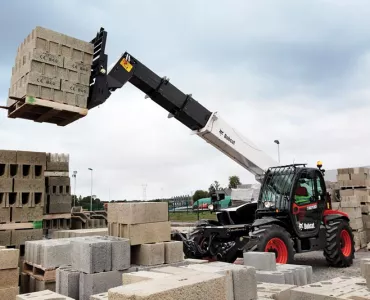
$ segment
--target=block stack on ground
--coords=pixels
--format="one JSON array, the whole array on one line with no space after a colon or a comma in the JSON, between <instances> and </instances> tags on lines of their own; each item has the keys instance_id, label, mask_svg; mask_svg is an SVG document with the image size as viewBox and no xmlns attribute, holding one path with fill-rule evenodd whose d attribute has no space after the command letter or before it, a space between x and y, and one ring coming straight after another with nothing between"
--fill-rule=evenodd
<instances>
[{"instance_id":1,"label":"block stack on ground","mask_svg":"<svg viewBox=\"0 0 370 300\"><path fill-rule=\"evenodd\" d=\"M183 249L183 243L179 241L171 241L171 226L168 220L168 202L135 202L133 203L108 203L108 229L109 235L126 238L130 240L131 248L131 263L135 265L142 265L147 266L160 265L166 263L182 262L184 258Z\"/></svg>"},{"instance_id":2,"label":"block stack on ground","mask_svg":"<svg viewBox=\"0 0 370 300\"><path fill-rule=\"evenodd\" d=\"M72 207L72 216L71 229L77 229L100 228L107 228L107 213L105 210L101 211L83 211L82 206Z\"/></svg>"},{"instance_id":3,"label":"block stack on ground","mask_svg":"<svg viewBox=\"0 0 370 300\"><path fill-rule=\"evenodd\" d=\"M40 152L21 151L11 150L0 150L0 245L4 246L13 247L20 249L20 256L24 256L24 245L26 240L37 240L42 238L42 227L43 211L45 192L45 181L44 172L46 165L46 153Z\"/></svg>"},{"instance_id":4,"label":"block stack on ground","mask_svg":"<svg viewBox=\"0 0 370 300\"><path fill-rule=\"evenodd\" d=\"M19 279L19 270L18 266L19 258L19 249L7 249L3 246L0 246L0 300L14 300L19 293L19 285L18 287Z\"/></svg>"},{"instance_id":5,"label":"block stack on ground","mask_svg":"<svg viewBox=\"0 0 370 300\"><path fill-rule=\"evenodd\" d=\"M334 206L333 208L347 213L350 219L350 225L353 231L356 251L367 246L369 235L367 235L368 228L370 229L369 207L370 205L370 169L361 167L359 168L348 168L338 169L338 173L337 178L340 189L340 203Z\"/></svg>"},{"instance_id":6,"label":"block stack on ground","mask_svg":"<svg viewBox=\"0 0 370 300\"><path fill-rule=\"evenodd\" d=\"M11 85L9 92L9 96L14 96L20 98L30 96L65 104L86 108L89 89L89 84L93 54L93 44L41 27L37 26L24 40L18 48L14 66L12 70ZM14 104L14 100L8 99L8 106ZM19 103L16 105L23 105Z\"/></svg>"},{"instance_id":7,"label":"block stack on ground","mask_svg":"<svg viewBox=\"0 0 370 300\"><path fill-rule=\"evenodd\" d=\"M69 173L69 154L47 153L47 159L45 175L46 179L46 203L44 211L45 216L43 225L44 230L49 232L50 231L63 229L66 230L71 228L71 210L72 206L71 185Z\"/></svg>"}]
</instances>

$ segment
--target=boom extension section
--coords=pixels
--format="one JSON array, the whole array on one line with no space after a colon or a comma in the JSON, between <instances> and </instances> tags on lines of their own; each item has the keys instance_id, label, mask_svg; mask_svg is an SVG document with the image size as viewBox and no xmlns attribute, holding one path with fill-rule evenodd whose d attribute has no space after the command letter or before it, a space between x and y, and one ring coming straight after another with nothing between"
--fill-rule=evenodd
<instances>
[{"instance_id":1,"label":"boom extension section","mask_svg":"<svg viewBox=\"0 0 370 300\"><path fill-rule=\"evenodd\" d=\"M185 94L169 82L168 77L160 77L127 52L122 55L107 73L107 55L104 53L107 35L107 32L102 29L92 41L95 47L94 60L92 68L90 92L90 97L88 101L88 108L90 109L105 102L112 92L129 82L143 92L155 102L169 112L169 114L193 131L199 136L242 166L256 176L258 182L266 169L279 165L250 141L245 138L233 128L220 118L217 113L212 113L198 102L189 94Z\"/></svg>"}]
</instances>

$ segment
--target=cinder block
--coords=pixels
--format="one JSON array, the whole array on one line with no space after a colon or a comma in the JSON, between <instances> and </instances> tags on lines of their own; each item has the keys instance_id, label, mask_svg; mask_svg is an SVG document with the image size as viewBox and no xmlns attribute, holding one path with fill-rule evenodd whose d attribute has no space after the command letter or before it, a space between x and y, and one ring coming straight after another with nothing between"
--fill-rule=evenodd
<instances>
[{"instance_id":1,"label":"cinder block","mask_svg":"<svg viewBox=\"0 0 370 300\"><path fill-rule=\"evenodd\" d=\"M17 162L17 151L9 150L0 150L0 163L3 164L16 164Z\"/></svg>"},{"instance_id":2,"label":"cinder block","mask_svg":"<svg viewBox=\"0 0 370 300\"><path fill-rule=\"evenodd\" d=\"M312 277L312 267L308 266L289 264L278 264L277 266L277 270L280 271L284 271L289 270L294 272L294 284L298 286L307 285L305 284L311 283L308 281L308 277Z\"/></svg>"},{"instance_id":3,"label":"cinder block","mask_svg":"<svg viewBox=\"0 0 370 300\"><path fill-rule=\"evenodd\" d=\"M41 179L20 179L16 178L15 180L14 178L14 192L45 192L45 178Z\"/></svg>"},{"instance_id":4,"label":"cinder block","mask_svg":"<svg viewBox=\"0 0 370 300\"><path fill-rule=\"evenodd\" d=\"M36 292L40 291L49 290L55 292L56 286L56 285L55 281L44 281L36 279L35 280L35 290Z\"/></svg>"},{"instance_id":5,"label":"cinder block","mask_svg":"<svg viewBox=\"0 0 370 300\"><path fill-rule=\"evenodd\" d=\"M19 293L19 288L17 285L16 287L12 287L1 289L0 290L0 299L5 300L12 300L17 299L22 300L24 299L16 298Z\"/></svg>"},{"instance_id":6,"label":"cinder block","mask_svg":"<svg viewBox=\"0 0 370 300\"><path fill-rule=\"evenodd\" d=\"M104 293L102 293L90 296L90 300L108 300L108 292Z\"/></svg>"},{"instance_id":7,"label":"cinder block","mask_svg":"<svg viewBox=\"0 0 370 300\"><path fill-rule=\"evenodd\" d=\"M61 195L47 195L48 214L49 213L70 213L72 205L72 203L71 196Z\"/></svg>"},{"instance_id":8,"label":"cinder block","mask_svg":"<svg viewBox=\"0 0 370 300\"><path fill-rule=\"evenodd\" d=\"M111 300L118 300L139 299L143 300L156 299L172 299L181 300L200 299L199 295L203 295L203 299L225 300L226 281L225 276L217 274L205 273L196 273L198 274L176 275L160 279L155 279L109 289L108 292L108 298Z\"/></svg>"},{"instance_id":9,"label":"cinder block","mask_svg":"<svg viewBox=\"0 0 370 300\"><path fill-rule=\"evenodd\" d=\"M56 278L57 286L56 292L65 295L74 299L78 299L79 295L80 273L79 271L73 269L68 267L63 267L65 268L58 268L57 270L57 274Z\"/></svg>"},{"instance_id":10,"label":"cinder block","mask_svg":"<svg viewBox=\"0 0 370 300\"><path fill-rule=\"evenodd\" d=\"M10 174L9 175L10 170L9 169L10 165L9 164L1 163L0 164L0 178L9 178Z\"/></svg>"},{"instance_id":11,"label":"cinder block","mask_svg":"<svg viewBox=\"0 0 370 300\"><path fill-rule=\"evenodd\" d=\"M119 224L119 237L129 238L131 245L137 245L149 243L163 242L171 240L171 227L170 222L159 222L155 223L136 224L130 225Z\"/></svg>"},{"instance_id":12,"label":"cinder block","mask_svg":"<svg viewBox=\"0 0 370 300\"><path fill-rule=\"evenodd\" d=\"M257 299L257 292L256 287L257 283L256 276L256 271L254 267L244 266L231 264L220 262L212 262L207 264L197 264L180 267L186 269L192 269L197 271L204 272L223 274L227 277L226 271L231 272L231 286L227 287L228 293L228 299L242 300L247 299Z\"/></svg>"},{"instance_id":13,"label":"cinder block","mask_svg":"<svg viewBox=\"0 0 370 300\"><path fill-rule=\"evenodd\" d=\"M154 272L163 273L168 274L179 275L183 274L187 272L193 273L197 272L193 269L188 269L179 267L169 266L163 266L165 267L160 267L152 268L151 271Z\"/></svg>"},{"instance_id":14,"label":"cinder block","mask_svg":"<svg viewBox=\"0 0 370 300\"><path fill-rule=\"evenodd\" d=\"M171 276L171 274L167 273L154 272L148 271L136 271L138 272L123 273L122 276L122 284L125 285L134 283L153 279L164 278Z\"/></svg>"},{"instance_id":15,"label":"cinder block","mask_svg":"<svg viewBox=\"0 0 370 300\"><path fill-rule=\"evenodd\" d=\"M9 223L10 221L10 208L6 207L0 207L0 222L3 223ZM8 240L8 235L3 233L3 231L0 231L0 245L4 245L3 243ZM0 194L0 199L2 196L0 192ZM3 196L5 197L4 193ZM0 204L1 206L1 202ZM3 240L4 238L4 242ZM10 241L9 242L10 244Z\"/></svg>"},{"instance_id":16,"label":"cinder block","mask_svg":"<svg viewBox=\"0 0 370 300\"><path fill-rule=\"evenodd\" d=\"M173 241L169 242L165 242L164 244L165 250L165 256L164 263L170 263L179 262L184 260L183 246L183 242L181 241Z\"/></svg>"},{"instance_id":17,"label":"cinder block","mask_svg":"<svg viewBox=\"0 0 370 300\"><path fill-rule=\"evenodd\" d=\"M91 295L107 292L109 289L122 285L122 271L110 271L108 272L103 272L99 273L91 274L80 273L80 295L79 300L88 300Z\"/></svg>"},{"instance_id":18,"label":"cinder block","mask_svg":"<svg viewBox=\"0 0 370 300\"><path fill-rule=\"evenodd\" d=\"M41 240L43 235L43 233L42 229L24 229L20 230L12 230L11 237L11 244L14 245L24 245L26 240L27 241L36 240Z\"/></svg>"},{"instance_id":19,"label":"cinder block","mask_svg":"<svg viewBox=\"0 0 370 300\"><path fill-rule=\"evenodd\" d=\"M57 293L49 290L45 290L45 291L32 292L27 294L24 294L16 296L16 299L16 300L45 300L49 299L58 300L75 300L71 298ZM15 299L15 298L11 298L14 299Z\"/></svg>"},{"instance_id":20,"label":"cinder block","mask_svg":"<svg viewBox=\"0 0 370 300\"><path fill-rule=\"evenodd\" d=\"M276 271L276 258L274 253L272 252L257 252L251 251L249 252L244 252L243 255L244 265L256 267L256 270L272 271Z\"/></svg>"},{"instance_id":21,"label":"cinder block","mask_svg":"<svg viewBox=\"0 0 370 300\"><path fill-rule=\"evenodd\" d=\"M29 291L30 293L34 293L36 290L36 281L35 277L31 276L30 275L29 282Z\"/></svg>"},{"instance_id":22,"label":"cinder block","mask_svg":"<svg viewBox=\"0 0 370 300\"><path fill-rule=\"evenodd\" d=\"M149 223L164 222L168 221L168 206L167 202L144 202L140 203L108 203L108 222L112 223L116 222L122 224L136 224Z\"/></svg>"},{"instance_id":23,"label":"cinder block","mask_svg":"<svg viewBox=\"0 0 370 300\"><path fill-rule=\"evenodd\" d=\"M38 221L43 219L43 207L14 207L12 211L12 221L15 222L23 222L34 221Z\"/></svg>"},{"instance_id":24,"label":"cinder block","mask_svg":"<svg viewBox=\"0 0 370 300\"><path fill-rule=\"evenodd\" d=\"M257 282L276 283L281 284L285 284L285 277L284 273L275 271L267 271L257 270L256 273Z\"/></svg>"},{"instance_id":25,"label":"cinder block","mask_svg":"<svg viewBox=\"0 0 370 300\"><path fill-rule=\"evenodd\" d=\"M46 166L46 153L44 152L39 152L21 151L17 151L17 156L16 158L17 164L21 164L38 165Z\"/></svg>"},{"instance_id":26,"label":"cinder block","mask_svg":"<svg viewBox=\"0 0 370 300\"><path fill-rule=\"evenodd\" d=\"M15 268L11 269L1 269L0 272L0 289L6 288L14 286L18 286L19 276L19 270L18 268Z\"/></svg>"},{"instance_id":27,"label":"cinder block","mask_svg":"<svg viewBox=\"0 0 370 300\"><path fill-rule=\"evenodd\" d=\"M291 288L292 289L296 287L295 285L282 284L264 283L258 283L257 285L258 299L263 298L281 300L285 300L290 299Z\"/></svg>"},{"instance_id":28,"label":"cinder block","mask_svg":"<svg viewBox=\"0 0 370 300\"><path fill-rule=\"evenodd\" d=\"M72 248L72 268L79 271L87 273L95 273L107 271L111 271L112 261L112 244L108 241L101 240L90 238L92 239L87 239L81 240L71 240Z\"/></svg>"},{"instance_id":29,"label":"cinder block","mask_svg":"<svg viewBox=\"0 0 370 300\"><path fill-rule=\"evenodd\" d=\"M130 268L131 260L130 262L131 256L131 251L130 242L128 239L109 236L106 236L102 238L107 240L111 243L111 247L112 251L111 254L112 260L111 258L112 264L111 269L112 271L117 270L126 270Z\"/></svg>"},{"instance_id":30,"label":"cinder block","mask_svg":"<svg viewBox=\"0 0 370 300\"><path fill-rule=\"evenodd\" d=\"M0 192L4 193L7 192L12 192L13 190L13 180L10 178L0 178Z\"/></svg>"},{"instance_id":31,"label":"cinder block","mask_svg":"<svg viewBox=\"0 0 370 300\"><path fill-rule=\"evenodd\" d=\"M19 255L19 249L0 249L0 269L11 269L16 268L18 267Z\"/></svg>"},{"instance_id":32,"label":"cinder block","mask_svg":"<svg viewBox=\"0 0 370 300\"><path fill-rule=\"evenodd\" d=\"M132 264L141 265L148 265L146 266L164 264L164 256L165 252L164 248L164 243L156 243L154 244L145 244L134 246L132 247L131 252L131 262Z\"/></svg>"},{"instance_id":33,"label":"cinder block","mask_svg":"<svg viewBox=\"0 0 370 300\"><path fill-rule=\"evenodd\" d=\"M71 242L67 240L61 239L56 240L50 240L49 239L50 243L41 244L40 255L41 260L39 264L46 268L54 268L65 265L70 265L72 261L71 253L72 247Z\"/></svg>"},{"instance_id":34,"label":"cinder block","mask_svg":"<svg viewBox=\"0 0 370 300\"><path fill-rule=\"evenodd\" d=\"M22 272L20 276L20 294L25 294L30 292L29 289L29 283L30 275Z\"/></svg>"}]
</instances>

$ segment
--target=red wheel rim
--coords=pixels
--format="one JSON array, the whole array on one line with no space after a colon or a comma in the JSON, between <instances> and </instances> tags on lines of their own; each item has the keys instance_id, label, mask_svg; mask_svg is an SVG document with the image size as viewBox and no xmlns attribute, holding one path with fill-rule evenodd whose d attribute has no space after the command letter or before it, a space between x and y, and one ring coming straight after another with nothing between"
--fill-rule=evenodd
<instances>
[{"instance_id":1,"label":"red wheel rim","mask_svg":"<svg viewBox=\"0 0 370 300\"><path fill-rule=\"evenodd\" d=\"M347 257L350 256L352 248L352 244L349 232L347 230L343 229L340 234L341 242L341 250L343 255Z\"/></svg>"},{"instance_id":2,"label":"red wheel rim","mask_svg":"<svg viewBox=\"0 0 370 300\"><path fill-rule=\"evenodd\" d=\"M267 244L265 248L265 252L275 252L276 258L276 262L279 263L286 264L288 260L288 250L286 245L283 240L282 240L279 238L272 238Z\"/></svg>"}]
</instances>

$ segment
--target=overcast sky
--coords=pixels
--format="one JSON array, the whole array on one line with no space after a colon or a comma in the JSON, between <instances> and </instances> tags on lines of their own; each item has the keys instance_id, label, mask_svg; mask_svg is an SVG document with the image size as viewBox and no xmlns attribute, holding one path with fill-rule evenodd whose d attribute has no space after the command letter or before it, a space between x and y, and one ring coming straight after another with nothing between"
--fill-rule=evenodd
<instances>
[{"instance_id":1,"label":"overcast sky","mask_svg":"<svg viewBox=\"0 0 370 300\"><path fill-rule=\"evenodd\" d=\"M313 0L229 1L163 0L131 1L13 0L4 2L0 11L1 54L0 59L0 97L5 105L17 47L36 25L43 26L89 42L102 25L108 32L107 52L111 63L126 50L159 75L170 77L172 83L185 93L192 93L194 98L212 111L218 111L222 117L271 156L277 160L276 138L281 141L281 163L304 162L314 166L317 160L322 160L326 169L370 164L370 132L370 5L369 1ZM215 180L226 186L229 175L239 175L243 183L254 183L254 177L236 163L196 136L190 134L189 130L175 119L167 119L167 112L149 99L144 99L144 94L132 86L128 85L115 92L107 102L89 112L88 116L66 127L17 119L8 119L4 110L0 115L0 148L65 153L69 153L71 170L77 170L77 194L90 195L90 175L88 168L94 168L93 193L104 200L113 199L143 199L143 184L147 184L147 198L187 194L198 189L206 189Z\"/></svg>"}]
</instances>

